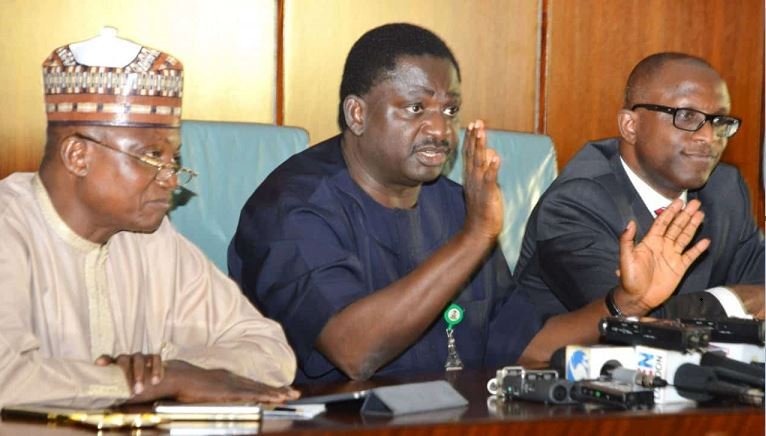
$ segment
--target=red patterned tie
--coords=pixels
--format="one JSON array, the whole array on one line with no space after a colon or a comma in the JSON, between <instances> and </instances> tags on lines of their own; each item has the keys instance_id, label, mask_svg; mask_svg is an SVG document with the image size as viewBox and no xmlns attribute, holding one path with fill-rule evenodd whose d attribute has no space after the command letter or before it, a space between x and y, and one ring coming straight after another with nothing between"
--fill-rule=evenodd
<instances>
[{"instance_id":1,"label":"red patterned tie","mask_svg":"<svg viewBox=\"0 0 766 436\"><path fill-rule=\"evenodd\" d=\"M663 213L666 209L666 207L660 207L654 211L655 215L658 216Z\"/></svg>"}]
</instances>

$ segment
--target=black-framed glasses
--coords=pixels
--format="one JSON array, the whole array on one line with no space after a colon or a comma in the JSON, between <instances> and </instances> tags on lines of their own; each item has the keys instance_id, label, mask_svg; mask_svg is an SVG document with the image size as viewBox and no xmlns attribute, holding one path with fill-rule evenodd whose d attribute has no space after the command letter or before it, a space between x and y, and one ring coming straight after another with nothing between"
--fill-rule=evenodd
<instances>
[{"instance_id":1,"label":"black-framed glasses","mask_svg":"<svg viewBox=\"0 0 766 436\"><path fill-rule=\"evenodd\" d=\"M714 132L719 137L724 138L728 138L734 135L738 130L741 124L741 119L732 116L724 115L709 114L690 108L674 108L660 105L650 104L637 104L632 106L631 110L642 108L652 111L667 113L673 116L673 124L676 128L687 131L695 132L702 128L706 122L710 122Z\"/></svg>"},{"instance_id":2,"label":"black-framed glasses","mask_svg":"<svg viewBox=\"0 0 766 436\"><path fill-rule=\"evenodd\" d=\"M177 184L181 186L186 184L194 178L198 173L188 168L183 167L175 163L167 163L157 158L151 156L138 154L123 150L99 141L93 138L78 133L74 136L99 145L108 149L128 156L139 161L144 164L152 167L156 170L155 179L160 182L167 182L172 176L177 176Z\"/></svg>"}]
</instances>

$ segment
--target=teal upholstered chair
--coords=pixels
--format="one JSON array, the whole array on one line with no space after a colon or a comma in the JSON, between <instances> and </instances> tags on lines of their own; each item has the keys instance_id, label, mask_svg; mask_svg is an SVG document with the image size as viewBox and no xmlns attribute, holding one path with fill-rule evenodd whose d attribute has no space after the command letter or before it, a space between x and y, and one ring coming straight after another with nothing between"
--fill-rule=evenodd
<instances>
[{"instance_id":1,"label":"teal upholstered chair","mask_svg":"<svg viewBox=\"0 0 766 436\"><path fill-rule=\"evenodd\" d=\"M183 121L181 129L182 140L181 163L200 173L177 197L177 206L170 212L170 218L177 229L200 248L222 271L227 272L227 247L236 229L241 209L254 190L273 169L295 153L308 147L308 133L300 128L250 123L205 122L201 121Z\"/></svg>"},{"instance_id":2,"label":"teal upholstered chair","mask_svg":"<svg viewBox=\"0 0 766 436\"><path fill-rule=\"evenodd\" d=\"M241 209L254 190L274 168L293 154L307 148L308 136L304 129L261 124L184 121L181 128L182 140L181 158L183 164L196 170L199 174L179 197L179 205L170 213L171 219L178 230L202 249L221 270L227 272L226 257L227 247L236 229ZM498 181L504 194L505 208L504 228L500 236L500 244L512 271L518 257L526 221L537 200L556 176L556 159L552 142L548 136L493 130L488 130L489 144L498 151L503 161ZM458 152L454 165L444 170L452 180L462 183L462 156Z\"/></svg>"},{"instance_id":3,"label":"teal upholstered chair","mask_svg":"<svg viewBox=\"0 0 766 436\"><path fill-rule=\"evenodd\" d=\"M527 220L538 199L556 177L557 171L555 149L549 136L496 130L488 130L488 144L497 151L501 158L502 164L498 177L498 182L504 195L504 226L499 238L502 249L512 272L520 253L521 244ZM462 154L458 152L453 166L446 168L445 171L450 179L462 184ZM462 151L463 130L461 130L460 138Z\"/></svg>"}]
</instances>

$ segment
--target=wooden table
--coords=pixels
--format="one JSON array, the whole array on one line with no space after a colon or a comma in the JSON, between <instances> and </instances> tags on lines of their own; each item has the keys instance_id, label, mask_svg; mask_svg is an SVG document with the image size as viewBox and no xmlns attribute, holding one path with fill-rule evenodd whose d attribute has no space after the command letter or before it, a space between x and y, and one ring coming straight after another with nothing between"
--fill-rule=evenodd
<instances>
[{"instance_id":1,"label":"wooden table","mask_svg":"<svg viewBox=\"0 0 766 436\"><path fill-rule=\"evenodd\" d=\"M261 434L330 435L346 434L419 435L556 435L560 434L578 436L602 435L607 436L627 435L674 436L764 435L764 409L757 407L722 405L699 407L659 407L645 411L617 411L585 406L554 406L518 401L498 401L487 393L486 381L495 375L493 371L460 371L446 374L403 378L382 378L364 382L352 382L300 387L305 396L351 391L399 383L446 379L469 401L469 405L463 408L391 418L367 418L359 413L361 402L347 402L329 406L327 412L310 421L289 421L267 420L254 430ZM0 425L0 435L74 435L93 434L92 430L73 426L15 421L3 421ZM160 430L146 429L131 434L142 435L164 434Z\"/></svg>"}]
</instances>

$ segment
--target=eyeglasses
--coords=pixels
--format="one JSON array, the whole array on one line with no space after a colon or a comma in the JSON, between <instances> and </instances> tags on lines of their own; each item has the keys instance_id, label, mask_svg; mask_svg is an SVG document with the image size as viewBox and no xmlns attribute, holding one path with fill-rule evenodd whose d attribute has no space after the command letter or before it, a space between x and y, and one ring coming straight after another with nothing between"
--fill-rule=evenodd
<instances>
[{"instance_id":1,"label":"eyeglasses","mask_svg":"<svg viewBox=\"0 0 766 436\"><path fill-rule=\"evenodd\" d=\"M156 169L155 180L162 182L167 182L172 176L177 176L177 184L181 186L186 184L198 175L195 171L181 166L175 163L169 163L163 162L159 159L146 155L142 155L119 149L81 134L76 134L77 137L99 145L116 152L126 155Z\"/></svg>"},{"instance_id":2,"label":"eyeglasses","mask_svg":"<svg viewBox=\"0 0 766 436\"><path fill-rule=\"evenodd\" d=\"M714 132L719 137L724 138L728 138L734 135L738 130L741 124L741 120L735 117L723 115L708 114L691 108L673 108L661 105L647 104L637 104L632 106L631 110L635 110L638 108L643 108L651 111L662 112L673 115L673 125L677 128L686 131L695 132L702 128L706 122L710 122Z\"/></svg>"}]
</instances>

